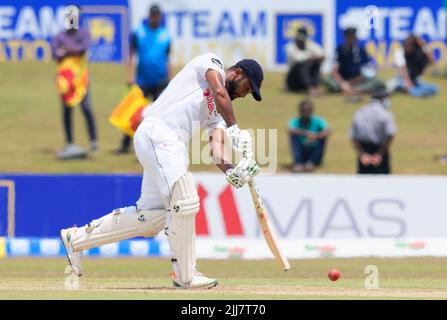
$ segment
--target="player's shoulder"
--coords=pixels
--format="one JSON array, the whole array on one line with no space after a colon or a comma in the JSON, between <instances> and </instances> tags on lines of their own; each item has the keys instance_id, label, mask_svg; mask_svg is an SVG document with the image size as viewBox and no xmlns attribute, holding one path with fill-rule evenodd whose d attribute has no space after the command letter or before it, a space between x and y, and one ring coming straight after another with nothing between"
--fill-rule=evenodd
<instances>
[{"instance_id":1,"label":"player's shoulder","mask_svg":"<svg viewBox=\"0 0 447 320\"><path fill-rule=\"evenodd\" d=\"M198 63L209 64L213 64L217 66L219 68L223 70L224 70L224 64L222 58L218 55L212 52L209 52L195 58L200 62Z\"/></svg>"}]
</instances>

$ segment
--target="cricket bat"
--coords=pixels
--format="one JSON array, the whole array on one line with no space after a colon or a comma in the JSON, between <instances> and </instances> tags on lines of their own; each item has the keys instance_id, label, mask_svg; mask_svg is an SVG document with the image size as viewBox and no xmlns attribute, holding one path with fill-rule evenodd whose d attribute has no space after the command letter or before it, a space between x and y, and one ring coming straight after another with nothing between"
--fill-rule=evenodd
<instances>
[{"instance_id":1,"label":"cricket bat","mask_svg":"<svg viewBox=\"0 0 447 320\"><path fill-rule=\"evenodd\" d=\"M290 265L287 259L283 253L278 246L275 234L268 215L264 205L261 198L258 187L253 178L250 178L248 182L249 189L254 203L258 219L265 239L270 249L278 263L279 263L285 272L290 269Z\"/></svg>"}]
</instances>

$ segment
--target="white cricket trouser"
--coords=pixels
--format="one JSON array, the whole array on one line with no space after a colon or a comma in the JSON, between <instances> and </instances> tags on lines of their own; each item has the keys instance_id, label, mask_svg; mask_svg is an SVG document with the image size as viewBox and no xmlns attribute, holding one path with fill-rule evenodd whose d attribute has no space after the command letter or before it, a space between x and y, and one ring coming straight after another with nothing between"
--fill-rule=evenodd
<instances>
[{"instance_id":1,"label":"white cricket trouser","mask_svg":"<svg viewBox=\"0 0 447 320\"><path fill-rule=\"evenodd\" d=\"M186 146L160 119L146 118L139 126L134 137L135 151L139 161L144 169L140 200L136 201L138 209L148 210L155 209L167 209L165 233L168 238L175 281L182 284L190 283L196 268L195 231L195 214L183 216L177 212L173 215L170 211L176 209L171 207L173 202L179 201L180 205L186 201L186 206L194 204L194 198L197 194L193 185L194 191L187 190L189 186L182 185L188 182L188 162ZM177 206L177 210L181 207ZM188 208L180 208L184 210Z\"/></svg>"},{"instance_id":2,"label":"white cricket trouser","mask_svg":"<svg viewBox=\"0 0 447 320\"><path fill-rule=\"evenodd\" d=\"M141 191L141 195L137 203L138 209L148 210L153 209L169 208L171 196L171 192L174 185L183 175L187 173L189 164L186 146L177 136L173 131L166 126L162 120L154 118L146 118L139 126L134 137L134 148L138 159L144 170Z\"/></svg>"}]
</instances>

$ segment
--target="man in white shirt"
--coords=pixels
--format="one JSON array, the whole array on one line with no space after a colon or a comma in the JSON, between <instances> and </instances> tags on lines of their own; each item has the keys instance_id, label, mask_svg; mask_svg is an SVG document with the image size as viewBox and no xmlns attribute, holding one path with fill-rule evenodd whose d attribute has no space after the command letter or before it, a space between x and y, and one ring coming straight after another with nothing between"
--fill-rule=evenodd
<instances>
[{"instance_id":1,"label":"man in white shirt","mask_svg":"<svg viewBox=\"0 0 447 320\"><path fill-rule=\"evenodd\" d=\"M298 29L296 37L294 40L287 43L285 47L289 69L286 79L286 84L289 91L297 91L306 90L310 96L319 95L320 70L321 64L324 59L324 56L322 47L308 38L307 28L303 27Z\"/></svg>"},{"instance_id":2,"label":"man in white shirt","mask_svg":"<svg viewBox=\"0 0 447 320\"><path fill-rule=\"evenodd\" d=\"M197 271L195 245L195 216L199 210L199 198L188 167L187 143L198 128L208 129L214 162L225 174L228 182L235 187L240 188L252 177L258 174L260 168L252 158L252 142L248 131L238 129L231 101L251 93L257 101L261 101L260 88L263 78L263 72L261 67L255 60L245 59L228 69L224 69L223 61L215 54L207 53L193 59L172 79L168 86L154 103L146 110L144 119L136 131L134 138L135 151L140 164L144 167L141 195L135 206L117 209L111 213L93 221L81 228L76 227L61 230L61 235L73 272L78 275L83 274L80 258L83 250L138 236L150 237L157 235L163 228L167 236L171 254L173 284L175 288L209 288L217 285L217 280L206 277ZM234 168L231 162L225 160L224 151L224 139L225 135L229 138L234 150L242 156L238 164Z\"/></svg>"}]
</instances>

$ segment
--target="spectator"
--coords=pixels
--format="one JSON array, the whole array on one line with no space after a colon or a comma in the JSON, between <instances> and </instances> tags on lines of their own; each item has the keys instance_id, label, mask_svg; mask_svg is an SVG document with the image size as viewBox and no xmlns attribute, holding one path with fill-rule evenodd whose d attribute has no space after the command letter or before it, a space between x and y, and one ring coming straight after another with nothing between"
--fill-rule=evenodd
<instances>
[{"instance_id":1,"label":"spectator","mask_svg":"<svg viewBox=\"0 0 447 320\"><path fill-rule=\"evenodd\" d=\"M422 75L427 66L434 61L432 53L425 44L423 39L414 35L411 35L405 39L403 46L395 50L394 55L394 62L398 70L398 78L390 80L388 84L390 90L395 90L407 92L409 94L416 97L422 97L434 95L438 93L438 87L433 84L424 83L421 78Z\"/></svg>"},{"instance_id":2,"label":"spectator","mask_svg":"<svg viewBox=\"0 0 447 320\"><path fill-rule=\"evenodd\" d=\"M295 39L289 42L285 47L289 69L286 79L286 84L289 91L297 91L306 90L310 96L314 96L319 95L320 69L324 56L322 47L308 38L307 28L303 27L298 29Z\"/></svg>"},{"instance_id":3,"label":"spectator","mask_svg":"<svg viewBox=\"0 0 447 320\"><path fill-rule=\"evenodd\" d=\"M323 84L332 92L342 92L347 95L351 95L370 92L375 86L383 84L381 80L376 77L376 73L370 62L370 59L365 49L358 44L356 34L356 28L347 28L344 32L344 36L345 42L336 48L336 55L331 76L322 79Z\"/></svg>"},{"instance_id":4,"label":"spectator","mask_svg":"<svg viewBox=\"0 0 447 320\"><path fill-rule=\"evenodd\" d=\"M324 153L326 140L331 131L324 119L313 115L314 111L314 103L309 99L305 99L298 105L299 117L291 119L289 123L289 134L292 152L294 159L294 164L293 171L298 172L310 172L314 171L315 167L321 165Z\"/></svg>"},{"instance_id":5,"label":"spectator","mask_svg":"<svg viewBox=\"0 0 447 320\"><path fill-rule=\"evenodd\" d=\"M389 151L392 140L396 133L396 127L393 114L389 111L390 105L390 101L389 94L384 85L380 85L374 90L371 101L356 112L354 116L352 126L350 132L350 138L351 138L358 157L358 174L388 174L391 172Z\"/></svg>"},{"instance_id":6,"label":"spectator","mask_svg":"<svg viewBox=\"0 0 447 320\"><path fill-rule=\"evenodd\" d=\"M58 159L68 159L84 157L87 155L86 151L81 147L73 143L72 114L73 109L76 105L80 105L87 124L88 133L90 141L91 150L95 152L98 148L94 116L90 100L89 79L89 74L87 52L90 45L90 36L88 30L81 28L70 28L59 33L53 38L52 43L53 58L57 61L57 73L56 82L61 98L63 110L63 123L66 141L66 146L57 153ZM80 11L78 7L78 22L80 17Z\"/></svg>"},{"instance_id":7,"label":"spectator","mask_svg":"<svg viewBox=\"0 0 447 320\"><path fill-rule=\"evenodd\" d=\"M159 5L152 5L149 10L148 19L143 21L137 29L132 35L130 56L128 64L128 85L136 84L142 89L143 93L146 97L150 96L155 101L168 84L172 74L172 70L170 61L171 39L167 30L162 24L162 13ZM131 141L131 137L124 134L120 147L114 153L119 154L128 153ZM138 56L138 60L137 67L135 68L135 56ZM136 78L135 75L135 70L136 68Z\"/></svg>"}]
</instances>

